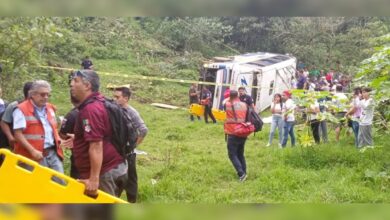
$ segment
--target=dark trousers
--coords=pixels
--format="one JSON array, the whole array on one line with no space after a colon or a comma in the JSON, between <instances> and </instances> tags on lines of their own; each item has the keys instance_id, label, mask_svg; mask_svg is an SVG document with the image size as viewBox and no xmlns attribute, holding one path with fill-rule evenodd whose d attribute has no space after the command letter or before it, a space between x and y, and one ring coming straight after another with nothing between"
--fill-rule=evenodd
<instances>
[{"instance_id":1,"label":"dark trousers","mask_svg":"<svg viewBox=\"0 0 390 220\"><path fill-rule=\"evenodd\" d=\"M80 177L79 178L79 173L75 165L73 154L70 157L70 176L75 179L79 179Z\"/></svg>"},{"instance_id":2,"label":"dark trousers","mask_svg":"<svg viewBox=\"0 0 390 220\"><path fill-rule=\"evenodd\" d=\"M191 114L190 117L191 121L194 121L194 115ZM201 120L200 116L197 116L197 119L200 120Z\"/></svg>"},{"instance_id":3,"label":"dark trousers","mask_svg":"<svg viewBox=\"0 0 390 220\"><path fill-rule=\"evenodd\" d=\"M210 117L213 121L213 123L216 123L216 121L212 113L212 111L211 106L207 105L205 105L204 114L205 122L208 123L208 116L210 116Z\"/></svg>"},{"instance_id":4,"label":"dark trousers","mask_svg":"<svg viewBox=\"0 0 390 220\"><path fill-rule=\"evenodd\" d=\"M134 152L127 157L128 169L128 179L125 188L126 193L128 202L133 203L135 203L137 199L138 189L138 181L136 167L136 155Z\"/></svg>"},{"instance_id":5,"label":"dark trousers","mask_svg":"<svg viewBox=\"0 0 390 220\"><path fill-rule=\"evenodd\" d=\"M319 133L320 121L319 121L315 119L316 120L311 120L310 122L311 128L315 142L318 144L320 143L320 135Z\"/></svg>"},{"instance_id":6,"label":"dark trousers","mask_svg":"<svg viewBox=\"0 0 390 220\"><path fill-rule=\"evenodd\" d=\"M246 174L246 163L244 155L244 148L246 140L246 138L236 137L237 136L228 135L227 142L228 155L230 160L232 163L236 171L238 176L240 177L244 174Z\"/></svg>"}]
</instances>

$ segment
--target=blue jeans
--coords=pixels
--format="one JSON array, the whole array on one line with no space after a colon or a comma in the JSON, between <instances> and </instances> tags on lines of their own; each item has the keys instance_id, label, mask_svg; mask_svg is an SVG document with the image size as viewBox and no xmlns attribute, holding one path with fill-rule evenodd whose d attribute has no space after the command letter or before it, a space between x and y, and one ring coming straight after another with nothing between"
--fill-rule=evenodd
<instances>
[{"instance_id":1,"label":"blue jeans","mask_svg":"<svg viewBox=\"0 0 390 220\"><path fill-rule=\"evenodd\" d=\"M287 143L288 139L288 135L290 135L291 139L291 143L294 148L295 144L295 138L294 129L295 121L285 121L284 123L283 136L282 147L285 147Z\"/></svg>"},{"instance_id":2,"label":"blue jeans","mask_svg":"<svg viewBox=\"0 0 390 220\"><path fill-rule=\"evenodd\" d=\"M50 168L57 171L61 173L65 173L64 172L63 164L57 153L55 148L51 148L53 149L48 150L48 154L40 161L40 165Z\"/></svg>"},{"instance_id":3,"label":"blue jeans","mask_svg":"<svg viewBox=\"0 0 390 220\"><path fill-rule=\"evenodd\" d=\"M233 165L236 171L238 176L240 177L244 174L246 174L246 163L244 155L244 148L246 140L246 138L238 137L230 135L228 135L227 144L228 154L229 158Z\"/></svg>"},{"instance_id":4,"label":"blue jeans","mask_svg":"<svg viewBox=\"0 0 390 220\"><path fill-rule=\"evenodd\" d=\"M278 128L279 138L279 144L282 144L283 137L282 132L283 134L283 129L284 121L282 116L277 115L273 115L272 117L271 128L269 138L269 144L272 144L272 142L276 128Z\"/></svg>"},{"instance_id":5,"label":"blue jeans","mask_svg":"<svg viewBox=\"0 0 390 220\"><path fill-rule=\"evenodd\" d=\"M359 122L355 121L352 121L352 129L354 133L355 139L355 146L358 147L358 140L359 126Z\"/></svg>"}]
</instances>

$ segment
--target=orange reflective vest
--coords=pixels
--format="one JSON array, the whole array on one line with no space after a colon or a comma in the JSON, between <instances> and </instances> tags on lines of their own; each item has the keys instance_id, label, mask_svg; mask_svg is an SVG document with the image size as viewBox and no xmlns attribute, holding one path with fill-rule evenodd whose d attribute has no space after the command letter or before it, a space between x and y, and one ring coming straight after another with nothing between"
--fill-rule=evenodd
<instances>
[{"instance_id":1,"label":"orange reflective vest","mask_svg":"<svg viewBox=\"0 0 390 220\"><path fill-rule=\"evenodd\" d=\"M25 118L26 122L26 128L22 132L27 141L36 149L43 152L44 146L45 131L42 123L39 119L34 112L34 107L31 100L26 100L21 103L18 106ZM57 125L55 117L55 107L51 104L49 102L46 106L46 112L48 119L50 125L51 125L53 132L55 144L57 149L57 153L60 158L63 159L63 152L59 145L59 136L57 132ZM18 154L22 155L28 158L32 158L31 154L19 143L17 141L15 144L14 152Z\"/></svg>"},{"instance_id":2,"label":"orange reflective vest","mask_svg":"<svg viewBox=\"0 0 390 220\"><path fill-rule=\"evenodd\" d=\"M234 135L234 131L236 127L237 124L241 123L245 123L246 119L247 109L247 104L242 102L238 99L232 101L234 102L227 101L225 105L226 117L224 128L225 133L228 134ZM234 105L234 110L236 117L234 115L232 105Z\"/></svg>"}]
</instances>

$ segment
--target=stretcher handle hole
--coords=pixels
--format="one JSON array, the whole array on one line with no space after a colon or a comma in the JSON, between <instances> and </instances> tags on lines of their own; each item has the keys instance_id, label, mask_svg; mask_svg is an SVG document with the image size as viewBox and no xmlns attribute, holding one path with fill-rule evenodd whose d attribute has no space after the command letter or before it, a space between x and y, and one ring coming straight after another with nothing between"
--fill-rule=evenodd
<instances>
[{"instance_id":1,"label":"stretcher handle hole","mask_svg":"<svg viewBox=\"0 0 390 220\"><path fill-rule=\"evenodd\" d=\"M18 161L17 163L17 167L18 166L21 168L26 170L30 172L34 172L33 171L35 167L33 165L25 163L26 162Z\"/></svg>"},{"instance_id":2,"label":"stretcher handle hole","mask_svg":"<svg viewBox=\"0 0 390 220\"><path fill-rule=\"evenodd\" d=\"M84 194L85 195L91 198L96 199L97 199L99 193L97 192L95 195L87 194L85 191Z\"/></svg>"},{"instance_id":3,"label":"stretcher handle hole","mask_svg":"<svg viewBox=\"0 0 390 220\"><path fill-rule=\"evenodd\" d=\"M6 155L2 153L0 153L0 167L1 167L3 163L6 158Z\"/></svg>"},{"instance_id":4,"label":"stretcher handle hole","mask_svg":"<svg viewBox=\"0 0 390 220\"><path fill-rule=\"evenodd\" d=\"M60 177L56 175L52 175L51 180L53 182L63 186L67 186L68 185L68 181L63 178Z\"/></svg>"}]
</instances>

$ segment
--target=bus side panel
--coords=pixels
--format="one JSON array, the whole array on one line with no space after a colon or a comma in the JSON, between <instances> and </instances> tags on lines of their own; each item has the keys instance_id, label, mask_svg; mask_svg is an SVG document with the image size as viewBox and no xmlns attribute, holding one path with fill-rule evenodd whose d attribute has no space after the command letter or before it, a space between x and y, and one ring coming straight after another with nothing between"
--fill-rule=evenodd
<instances>
[{"instance_id":1,"label":"bus side panel","mask_svg":"<svg viewBox=\"0 0 390 220\"><path fill-rule=\"evenodd\" d=\"M215 87L213 99L213 103L212 107L216 109L223 110L223 106L222 103L224 99L223 95L225 90L226 90L226 86L222 86L221 84L225 84L227 81L227 73L228 73L227 69L219 69L216 73L216 80L215 82L221 85L215 85Z\"/></svg>"},{"instance_id":2,"label":"bus side panel","mask_svg":"<svg viewBox=\"0 0 390 220\"><path fill-rule=\"evenodd\" d=\"M262 75L261 82L259 83L261 87L259 106L259 110L262 111L270 106L270 104L271 104L274 91L271 88L272 85L275 86L275 70L269 70L267 71L262 73Z\"/></svg>"}]
</instances>

